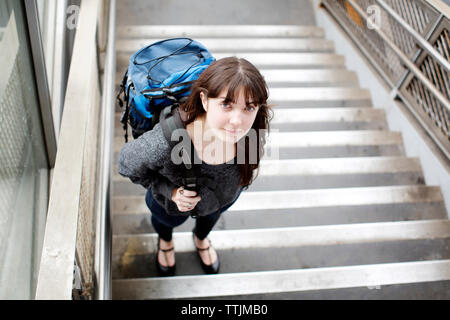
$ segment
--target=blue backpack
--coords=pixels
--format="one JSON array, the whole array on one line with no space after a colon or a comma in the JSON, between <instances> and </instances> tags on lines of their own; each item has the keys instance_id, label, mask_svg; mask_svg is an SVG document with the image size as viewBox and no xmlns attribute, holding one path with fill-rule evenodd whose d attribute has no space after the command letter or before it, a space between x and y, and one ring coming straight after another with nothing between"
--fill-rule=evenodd
<instances>
[{"instance_id":1,"label":"blue backpack","mask_svg":"<svg viewBox=\"0 0 450 320\"><path fill-rule=\"evenodd\" d=\"M158 121L161 111L169 105L173 109L185 101L189 95L191 86L203 71L215 60L207 49L200 43L188 38L175 38L164 40L154 43L139 50L131 56L128 68L122 80L117 98L122 109L124 103L120 97L122 93L125 104L125 109L120 120L125 131L125 142L128 142L127 126L129 122L132 129L132 134L135 139L145 132L151 130Z\"/></svg>"}]
</instances>

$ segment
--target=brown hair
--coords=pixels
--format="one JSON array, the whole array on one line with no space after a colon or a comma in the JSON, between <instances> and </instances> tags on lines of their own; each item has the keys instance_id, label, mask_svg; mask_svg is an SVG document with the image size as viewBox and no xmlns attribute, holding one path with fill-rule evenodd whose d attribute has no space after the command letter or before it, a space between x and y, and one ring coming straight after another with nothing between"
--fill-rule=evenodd
<instances>
[{"instance_id":1,"label":"brown hair","mask_svg":"<svg viewBox=\"0 0 450 320\"><path fill-rule=\"evenodd\" d=\"M236 101L241 88L244 90L244 96L246 101L253 101L255 105L259 107L256 117L252 126L253 132L256 132L258 144L256 161L250 161L249 144L244 141L245 149L245 163L238 163L240 174L240 185L246 187L251 184L256 177L255 173L259 166L260 159L263 154L263 150L265 143L265 133L269 131L269 122L273 116L271 108L267 105L268 93L267 84L257 68L245 59L234 57L228 57L213 62L199 77L193 85L191 89L191 93L187 100L181 107L184 112L184 124L186 125L192 122L198 117L205 113L201 102L200 93L201 91L209 98L217 98L224 89L228 89L226 100L231 101ZM236 146L243 146L239 142ZM248 138L244 137L240 140Z\"/></svg>"}]
</instances>

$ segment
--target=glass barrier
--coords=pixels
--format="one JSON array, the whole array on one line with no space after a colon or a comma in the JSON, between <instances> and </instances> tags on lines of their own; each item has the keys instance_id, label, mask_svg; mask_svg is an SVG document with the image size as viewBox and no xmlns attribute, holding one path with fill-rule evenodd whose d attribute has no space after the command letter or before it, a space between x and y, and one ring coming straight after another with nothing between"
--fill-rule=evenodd
<instances>
[{"instance_id":1,"label":"glass barrier","mask_svg":"<svg viewBox=\"0 0 450 320\"><path fill-rule=\"evenodd\" d=\"M20 1L10 0L0 0L0 26L1 30L0 51L0 113L0 285L0 299L33 299L35 291L39 261L41 254L47 209L49 174L44 138L30 48L28 43L25 18L25 11Z\"/></svg>"}]
</instances>

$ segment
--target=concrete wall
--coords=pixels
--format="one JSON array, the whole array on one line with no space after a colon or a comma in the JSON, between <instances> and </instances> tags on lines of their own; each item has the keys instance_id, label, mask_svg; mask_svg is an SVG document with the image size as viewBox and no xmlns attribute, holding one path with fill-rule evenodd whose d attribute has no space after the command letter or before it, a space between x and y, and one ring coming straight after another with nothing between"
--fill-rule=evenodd
<instances>
[{"instance_id":1,"label":"concrete wall","mask_svg":"<svg viewBox=\"0 0 450 320\"><path fill-rule=\"evenodd\" d=\"M374 107L385 109L389 126L391 131L398 131L402 133L406 153L408 157L419 157L424 173L425 181L427 185L440 186L446 206L448 216L450 205L450 161L442 155L426 133L409 112L407 108L402 102L396 101L391 97L391 90L384 80L380 77L372 66L353 43L352 41L328 14L325 10L319 8L319 0L311 0L311 4L313 8L317 25L325 29L326 38L334 41L336 52L345 56L347 69L357 72L361 88L366 88L370 90Z\"/></svg>"}]
</instances>

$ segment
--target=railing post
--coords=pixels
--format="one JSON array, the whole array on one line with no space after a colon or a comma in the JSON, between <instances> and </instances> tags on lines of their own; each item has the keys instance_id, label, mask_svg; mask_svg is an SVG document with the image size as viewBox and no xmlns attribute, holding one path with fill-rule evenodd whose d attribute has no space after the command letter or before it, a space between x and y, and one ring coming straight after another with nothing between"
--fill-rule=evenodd
<instances>
[{"instance_id":1,"label":"railing post","mask_svg":"<svg viewBox=\"0 0 450 320\"><path fill-rule=\"evenodd\" d=\"M111 250L112 234L110 218L110 214L112 206L112 200L109 195L112 194L111 174L111 165L113 138L114 108L115 72L116 68L115 47L115 23L116 0L109 0L109 11L108 32L104 73L104 77L101 122L100 157L100 171L98 188L97 209L96 247L95 254L95 281L96 287L95 298L99 300L107 300L111 299Z\"/></svg>"}]
</instances>

